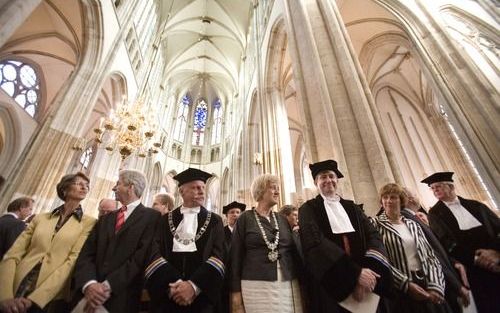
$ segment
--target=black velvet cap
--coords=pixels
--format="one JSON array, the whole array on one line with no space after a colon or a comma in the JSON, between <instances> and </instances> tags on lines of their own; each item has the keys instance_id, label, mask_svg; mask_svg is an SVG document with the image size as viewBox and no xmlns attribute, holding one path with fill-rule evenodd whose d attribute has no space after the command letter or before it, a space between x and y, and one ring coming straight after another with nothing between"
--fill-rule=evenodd
<instances>
[{"instance_id":1,"label":"black velvet cap","mask_svg":"<svg viewBox=\"0 0 500 313\"><path fill-rule=\"evenodd\" d=\"M240 203L236 201L234 201L224 206L223 205L223 209L222 213L224 214L228 214L227 213L230 209L237 208L243 211L246 209L246 205L244 203Z\"/></svg>"},{"instance_id":2,"label":"black velvet cap","mask_svg":"<svg viewBox=\"0 0 500 313\"><path fill-rule=\"evenodd\" d=\"M429 186L434 183L439 182L453 182L452 175L455 173L453 172L437 172L433 174L422 180L421 183L429 184L427 185Z\"/></svg>"},{"instance_id":3,"label":"black velvet cap","mask_svg":"<svg viewBox=\"0 0 500 313\"><path fill-rule=\"evenodd\" d=\"M313 178L314 179L321 172L326 170L330 170L336 173L337 178L340 178L344 177L342 173L338 170L337 162L333 160L326 160L320 162L314 163L309 165Z\"/></svg>"},{"instance_id":4,"label":"black velvet cap","mask_svg":"<svg viewBox=\"0 0 500 313\"><path fill-rule=\"evenodd\" d=\"M208 173L198 169L193 168L189 168L173 177L174 179L178 181L178 186L180 186L186 183L197 180L203 181L205 183L212 175Z\"/></svg>"}]
</instances>

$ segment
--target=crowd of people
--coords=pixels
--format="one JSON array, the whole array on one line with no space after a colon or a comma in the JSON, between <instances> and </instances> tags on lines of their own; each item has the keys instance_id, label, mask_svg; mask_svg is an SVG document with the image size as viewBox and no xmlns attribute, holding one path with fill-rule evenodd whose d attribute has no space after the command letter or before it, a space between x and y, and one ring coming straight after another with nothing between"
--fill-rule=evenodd
<instances>
[{"instance_id":1,"label":"crowd of people","mask_svg":"<svg viewBox=\"0 0 500 313\"><path fill-rule=\"evenodd\" d=\"M147 183L144 174L135 170L122 170L113 189L116 199L100 200L98 219L86 215L80 204L89 193L90 179L82 173L65 175L56 186L57 195L64 203L51 212L37 214L29 223L24 222L32 213L34 200L25 197L14 200L0 219L0 311L7 313L44 312L116 312L263 313L384 312L423 313L498 312L500 303L500 221L497 215L482 203L456 196L452 172L439 172L421 180L431 188L438 201L428 212L421 206L414 192L395 183L384 185L379 192L381 208L375 217L367 217L360 205L339 195L337 182L344 177L333 159L309 165L318 194L298 208L288 204L275 210L280 198L280 178L267 173L256 177L250 188L255 206L248 209L244 203L234 201L224 206L222 212L226 219L205 208L205 183L212 175L198 169L189 168L175 176L182 204L174 209L174 197L161 193L154 196L152 209L140 203Z\"/></svg>"}]
</instances>

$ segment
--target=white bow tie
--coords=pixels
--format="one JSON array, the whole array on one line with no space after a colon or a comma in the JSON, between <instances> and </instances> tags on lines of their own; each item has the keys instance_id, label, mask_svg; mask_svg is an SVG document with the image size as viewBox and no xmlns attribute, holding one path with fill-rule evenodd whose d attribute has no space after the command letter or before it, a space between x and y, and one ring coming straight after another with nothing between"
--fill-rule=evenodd
<instances>
[{"instance_id":1,"label":"white bow tie","mask_svg":"<svg viewBox=\"0 0 500 313\"><path fill-rule=\"evenodd\" d=\"M181 210L181 214L198 214L200 211L200 207L192 208L186 208L182 207Z\"/></svg>"},{"instance_id":2,"label":"white bow tie","mask_svg":"<svg viewBox=\"0 0 500 313\"><path fill-rule=\"evenodd\" d=\"M444 203L448 206L453 205L461 205L460 201L458 200L460 199L455 199L457 200L454 200L450 202L446 202Z\"/></svg>"}]
</instances>

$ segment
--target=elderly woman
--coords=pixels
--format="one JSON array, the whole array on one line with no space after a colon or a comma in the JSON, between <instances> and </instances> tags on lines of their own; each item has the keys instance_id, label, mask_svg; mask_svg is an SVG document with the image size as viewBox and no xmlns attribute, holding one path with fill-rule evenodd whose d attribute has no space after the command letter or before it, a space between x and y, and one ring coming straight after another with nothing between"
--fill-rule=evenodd
<instances>
[{"instance_id":1,"label":"elderly woman","mask_svg":"<svg viewBox=\"0 0 500 313\"><path fill-rule=\"evenodd\" d=\"M252 184L251 189L252 196L257 203L256 207L241 214L234 229L231 247L231 274L232 312L261 313L302 312L300 294L296 273L295 263L298 258L290 227L286 219L272 210L279 200L279 180L275 175L265 174L256 178Z\"/></svg>"},{"instance_id":2,"label":"elderly woman","mask_svg":"<svg viewBox=\"0 0 500 313\"><path fill-rule=\"evenodd\" d=\"M381 236L387 250L392 271L394 284L397 290L394 300L389 303L395 311L404 313L451 312L448 304L444 301L445 285L445 280L442 268L434 250L427 240L421 225L414 220L403 216L401 212L407 202L407 196L403 189L397 184L387 184L380 190L380 200L384 210L374 219L374 223Z\"/></svg>"},{"instance_id":3,"label":"elderly woman","mask_svg":"<svg viewBox=\"0 0 500 313\"><path fill-rule=\"evenodd\" d=\"M9 250L0 264L0 276L2 280L0 287L0 310L7 313L36 312L69 312L65 299L69 298L69 291L70 277L76 260L83 244L95 223L95 218L84 215L80 203L86 196L89 190L89 178L82 173L65 175L57 185L57 194L65 203L51 212L38 214Z\"/></svg>"}]
</instances>

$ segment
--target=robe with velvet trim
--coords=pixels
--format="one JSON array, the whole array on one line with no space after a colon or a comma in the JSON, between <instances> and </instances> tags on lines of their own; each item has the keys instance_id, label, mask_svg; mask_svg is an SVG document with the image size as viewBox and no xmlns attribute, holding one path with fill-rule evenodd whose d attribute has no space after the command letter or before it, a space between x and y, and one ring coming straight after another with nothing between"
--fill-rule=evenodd
<instances>
[{"instance_id":1,"label":"robe with velvet trim","mask_svg":"<svg viewBox=\"0 0 500 313\"><path fill-rule=\"evenodd\" d=\"M474 258L475 250L480 249L492 249L500 252L500 219L485 205L477 201L458 197L460 204L476 218L483 225L467 230L460 230L456 219L451 211L444 202L439 201L429 210L429 222L432 230L450 256L465 265L471 289L473 295L479 312L496 312L500 306L500 297L497 296L500 289L500 274L491 272L474 265Z\"/></svg>"},{"instance_id":2,"label":"robe with velvet trim","mask_svg":"<svg viewBox=\"0 0 500 313\"><path fill-rule=\"evenodd\" d=\"M309 307L309 312L321 313L348 312L337 304L346 298L353 292L362 268L370 268L381 276L377 282L375 293L386 296L390 291L392 278L385 249L378 233L362 210L353 201L341 199L340 202L346 211L355 232L345 234L349 242L350 256L346 253L343 236L332 232L323 199L320 195L303 204L299 210L300 236L307 271L312 274L308 283Z\"/></svg>"},{"instance_id":3,"label":"robe with velvet trim","mask_svg":"<svg viewBox=\"0 0 500 313\"><path fill-rule=\"evenodd\" d=\"M168 215L172 214L173 223L176 229L183 217L179 207L171 212L165 215L161 219L153 249L151 259L152 264L160 258L166 261L157 268L146 272L147 278L146 286L151 297L150 312L187 312L194 313L201 312L208 313L216 311L220 300L220 291L224 278L224 266L219 267L212 265L224 261L224 246L225 238L223 221L219 215L212 213L210 222L205 232L196 242L197 252L172 252L173 242L173 236L169 226ZM180 280L191 280L201 291L190 306L178 306L168 296L168 284ZM202 206L197 216L198 222L197 234L205 222L209 212ZM218 260L213 262L210 260Z\"/></svg>"}]
</instances>

